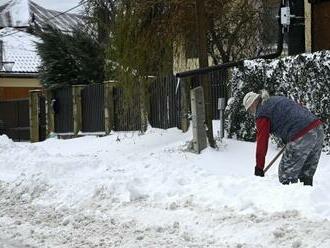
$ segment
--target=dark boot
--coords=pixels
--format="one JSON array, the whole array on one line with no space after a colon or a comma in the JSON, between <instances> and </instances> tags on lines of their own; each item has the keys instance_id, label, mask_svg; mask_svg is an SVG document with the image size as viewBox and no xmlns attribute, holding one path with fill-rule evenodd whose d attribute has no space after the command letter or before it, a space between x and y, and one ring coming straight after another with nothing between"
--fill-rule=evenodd
<instances>
[{"instance_id":1,"label":"dark boot","mask_svg":"<svg viewBox=\"0 0 330 248\"><path fill-rule=\"evenodd\" d=\"M302 177L298 179L300 179L300 183L301 182L306 186L313 186L313 177Z\"/></svg>"},{"instance_id":2,"label":"dark boot","mask_svg":"<svg viewBox=\"0 0 330 248\"><path fill-rule=\"evenodd\" d=\"M291 184L298 183L298 179L292 179L284 181L280 182L284 185L288 185Z\"/></svg>"}]
</instances>

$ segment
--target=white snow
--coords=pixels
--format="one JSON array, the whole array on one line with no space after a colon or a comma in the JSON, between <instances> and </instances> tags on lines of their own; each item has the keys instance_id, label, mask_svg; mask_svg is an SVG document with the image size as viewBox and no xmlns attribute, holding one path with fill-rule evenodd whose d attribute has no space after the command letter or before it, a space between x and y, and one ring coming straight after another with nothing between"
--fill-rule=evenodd
<instances>
[{"instance_id":1,"label":"white snow","mask_svg":"<svg viewBox=\"0 0 330 248\"><path fill-rule=\"evenodd\" d=\"M276 163L264 179L253 176L255 144L227 139L219 150L207 149L199 155L186 151L187 143L192 137L191 132L184 133L176 129L165 130L149 129L145 135L140 135L136 132L124 133L114 133L110 136L99 138L91 136L67 140L52 138L40 143L15 143L5 136L0 136L0 243L11 242L9 247L176 247L330 247L330 179L329 156L323 154L316 174L314 187L306 187L301 184L284 186L278 183ZM268 161L278 152L271 144Z\"/></svg>"}]
</instances>

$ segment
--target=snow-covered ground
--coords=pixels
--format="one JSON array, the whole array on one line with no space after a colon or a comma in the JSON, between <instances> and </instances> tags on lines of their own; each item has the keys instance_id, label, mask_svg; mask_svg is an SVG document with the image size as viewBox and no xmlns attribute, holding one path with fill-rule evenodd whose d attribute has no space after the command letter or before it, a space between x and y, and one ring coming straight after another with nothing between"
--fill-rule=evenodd
<instances>
[{"instance_id":1,"label":"snow-covered ground","mask_svg":"<svg viewBox=\"0 0 330 248\"><path fill-rule=\"evenodd\" d=\"M186 151L187 143L192 137L190 132L184 134L178 129L163 130L151 129L144 135L133 133L118 133L102 138L86 137L69 140L60 140L53 138L37 144L15 143L4 136L0 136L0 247L148 247L233 247L237 248L254 247L330 247L330 157L323 153L315 179L315 187L305 187L301 184L284 186L279 184L275 164L265 178L254 177L254 144L229 140L225 141L227 145L218 150L206 149L200 156ZM271 144L268 161L278 152Z\"/></svg>"}]
</instances>

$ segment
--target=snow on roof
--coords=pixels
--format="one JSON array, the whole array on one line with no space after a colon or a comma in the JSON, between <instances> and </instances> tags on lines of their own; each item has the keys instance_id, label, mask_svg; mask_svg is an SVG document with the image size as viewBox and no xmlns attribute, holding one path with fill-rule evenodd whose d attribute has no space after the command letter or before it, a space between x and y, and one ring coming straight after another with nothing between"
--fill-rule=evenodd
<instances>
[{"instance_id":1,"label":"snow on roof","mask_svg":"<svg viewBox=\"0 0 330 248\"><path fill-rule=\"evenodd\" d=\"M68 31L73 29L71 28L78 25L78 24L83 22L83 17L80 15L68 13L63 14L58 11L49 10L40 6L32 1L28 0L12 0L7 3L1 6L0 7L0 27L28 27L34 20L33 24L40 26L44 25L46 23L63 31Z\"/></svg>"},{"instance_id":2,"label":"snow on roof","mask_svg":"<svg viewBox=\"0 0 330 248\"><path fill-rule=\"evenodd\" d=\"M38 68L41 62L41 59L37 53L36 49L35 42L40 42L41 40L37 37L23 31L19 31L16 29L7 27L0 30L0 36L3 43L3 61L8 62L15 62L12 71L14 73L38 73Z\"/></svg>"},{"instance_id":3,"label":"snow on roof","mask_svg":"<svg viewBox=\"0 0 330 248\"><path fill-rule=\"evenodd\" d=\"M34 23L40 26L44 25L46 23L63 31L67 31L72 30L72 28L82 23L83 23L83 16L75 14L67 13L63 14L60 12L46 9L35 3L31 1L29 1L30 11L31 17L33 13L33 15L35 19ZM55 18L53 17L58 16Z\"/></svg>"}]
</instances>

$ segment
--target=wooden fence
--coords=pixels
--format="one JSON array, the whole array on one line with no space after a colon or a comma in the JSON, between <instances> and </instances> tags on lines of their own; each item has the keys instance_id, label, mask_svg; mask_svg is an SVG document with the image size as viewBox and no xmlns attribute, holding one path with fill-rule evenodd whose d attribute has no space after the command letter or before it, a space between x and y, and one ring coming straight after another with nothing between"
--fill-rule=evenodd
<instances>
[{"instance_id":1,"label":"wooden fence","mask_svg":"<svg viewBox=\"0 0 330 248\"><path fill-rule=\"evenodd\" d=\"M140 97L139 92L140 94L140 89L136 87L129 97L124 97L124 90L118 87L114 88L114 89L113 99L114 107L114 128L113 126L114 131L131 131L142 130L142 122Z\"/></svg>"},{"instance_id":2,"label":"wooden fence","mask_svg":"<svg viewBox=\"0 0 330 248\"><path fill-rule=\"evenodd\" d=\"M58 106L55 112L55 132L60 134L71 133L76 135L79 131L83 133L107 133L107 127L115 131L130 131L141 130L145 127L144 118L147 110L148 120L151 126L157 128L166 129L176 127L186 129L182 126L184 121L188 122L188 118L190 110L190 90L200 85L201 80L200 76L183 80L179 83L173 75L155 79L148 85L147 90L140 87L146 87L142 84L136 84L129 97L125 97L124 90L117 84L93 84L85 86L81 86L81 90L78 97L71 95L77 90L73 91L71 87L67 87L55 90L52 95L54 100ZM226 96L227 70L213 72L206 75L211 83L211 96L212 114L214 119L219 119L218 102L218 98ZM142 92L146 92L144 96L141 96ZM75 107L74 103L80 105Z\"/></svg>"},{"instance_id":3,"label":"wooden fence","mask_svg":"<svg viewBox=\"0 0 330 248\"><path fill-rule=\"evenodd\" d=\"M29 111L29 99L22 99L18 100L0 101L0 134L5 134L10 138L16 141L26 141L30 139L30 134Z\"/></svg>"},{"instance_id":4,"label":"wooden fence","mask_svg":"<svg viewBox=\"0 0 330 248\"><path fill-rule=\"evenodd\" d=\"M54 112L54 119L55 133L62 135L73 135L78 132L85 133L106 133L106 125L115 131L133 131L142 129L142 119L141 114L139 88L134 95L131 102L127 102L125 99L123 90L119 87L112 84L108 85L104 84L90 84L92 85L80 86L81 90L78 97L73 95L78 91L73 91L71 87L60 88L52 91L50 100L53 104L50 113ZM111 93L107 92L111 88ZM111 116L106 117L106 113ZM105 104L107 102L110 104Z\"/></svg>"},{"instance_id":5,"label":"wooden fence","mask_svg":"<svg viewBox=\"0 0 330 248\"><path fill-rule=\"evenodd\" d=\"M228 75L228 70L226 69L221 69L223 70L213 71L211 72L206 74L207 78L210 82L211 90L211 97L210 99L211 103L211 108L213 119L219 119L218 100L218 98L228 98L228 91L227 87ZM189 89L191 89L196 87L201 86L201 75L199 75L194 77L188 78L184 80L183 81L189 85Z\"/></svg>"},{"instance_id":6,"label":"wooden fence","mask_svg":"<svg viewBox=\"0 0 330 248\"><path fill-rule=\"evenodd\" d=\"M72 91L72 87L64 87L53 91L53 96L52 103L54 107L54 116L55 132L58 133L73 133L74 129L73 120L73 110Z\"/></svg>"},{"instance_id":7,"label":"wooden fence","mask_svg":"<svg viewBox=\"0 0 330 248\"><path fill-rule=\"evenodd\" d=\"M174 127L180 127L181 111L181 90L176 88L178 84L176 78L173 76L167 76L165 77L156 79L155 81L151 83L149 91L150 97L150 112L148 116L151 126L157 128L166 129Z\"/></svg>"},{"instance_id":8,"label":"wooden fence","mask_svg":"<svg viewBox=\"0 0 330 248\"><path fill-rule=\"evenodd\" d=\"M45 97L41 95L37 97L37 103L39 104L32 108L31 99L31 94L29 99L22 99L16 100L0 101L0 135L4 134L15 141L30 141L32 132L31 131L32 124L31 119L32 115L36 116L37 121L36 123L37 141L41 141L46 139L46 114Z\"/></svg>"},{"instance_id":9,"label":"wooden fence","mask_svg":"<svg viewBox=\"0 0 330 248\"><path fill-rule=\"evenodd\" d=\"M82 132L105 132L104 104L105 100L104 93L104 84L91 84L82 89L81 94L82 119Z\"/></svg>"},{"instance_id":10,"label":"wooden fence","mask_svg":"<svg viewBox=\"0 0 330 248\"><path fill-rule=\"evenodd\" d=\"M38 100L39 105L38 109L39 113L39 141L42 141L46 139L47 137L47 131L46 110L46 100L45 96L41 95L39 98L39 102Z\"/></svg>"},{"instance_id":11,"label":"wooden fence","mask_svg":"<svg viewBox=\"0 0 330 248\"><path fill-rule=\"evenodd\" d=\"M57 89L47 93L47 106L42 92L38 93L38 106L34 110L33 120L37 120L38 124L33 126L33 133L29 132L32 127L31 120L29 99L13 101L0 102L0 133L5 134L15 140L29 140L33 135L33 141L44 140L49 132L53 132L63 135L77 135L81 133L101 133L108 134L110 130L119 131L129 131L144 130L146 126L145 116L148 116L148 120L152 127L164 129L176 127L186 130L187 126L190 106L190 90L200 85L200 77L182 80L180 85L174 75L159 78L149 83L147 89L142 88L148 84L137 84L126 99L124 90L117 84L95 84L80 86L70 86ZM222 71L209 74L207 78L211 81L212 107L213 117L218 119L217 99L224 96L226 91L225 86L227 75ZM48 122L46 122L46 111L48 115Z\"/></svg>"}]
</instances>

